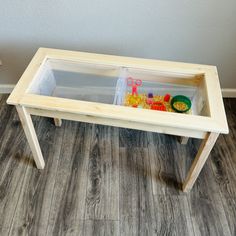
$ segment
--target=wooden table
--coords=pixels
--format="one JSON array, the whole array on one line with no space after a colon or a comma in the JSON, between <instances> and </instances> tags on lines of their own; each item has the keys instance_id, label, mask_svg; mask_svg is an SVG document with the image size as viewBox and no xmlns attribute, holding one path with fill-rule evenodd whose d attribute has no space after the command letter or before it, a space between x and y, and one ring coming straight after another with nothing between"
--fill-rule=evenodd
<instances>
[{"instance_id":1,"label":"wooden table","mask_svg":"<svg viewBox=\"0 0 236 236\"><path fill-rule=\"evenodd\" d=\"M149 131L181 136L183 141L187 142L188 137L198 138L203 139L201 145L183 184L183 191L187 192L191 189L199 174L204 164L220 133L228 133L228 127L221 92L216 66L202 65L133 58L122 57L52 49L40 48L35 55L14 89L7 101L8 104L15 105L21 121L36 164L37 168L43 169L45 165L39 144L31 118L31 115L45 116L55 118L56 125L60 125L62 119L93 123ZM121 106L99 102L74 99L52 95L56 89L60 79L55 80L55 74L68 72L73 73L79 73L106 77L107 79L118 77L121 70L128 70L129 76L150 81L154 83L165 83L163 84L182 86L185 90L189 86L196 89L198 95L195 95L197 114L186 114L157 111L145 109L137 109L125 106ZM99 84L99 79L94 82Z\"/></svg>"}]
</instances>

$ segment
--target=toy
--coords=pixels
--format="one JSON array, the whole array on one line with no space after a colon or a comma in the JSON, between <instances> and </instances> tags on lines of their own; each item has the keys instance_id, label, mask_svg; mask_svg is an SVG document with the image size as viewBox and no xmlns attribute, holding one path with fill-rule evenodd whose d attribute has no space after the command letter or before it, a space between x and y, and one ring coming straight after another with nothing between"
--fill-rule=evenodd
<instances>
[{"instance_id":1,"label":"toy","mask_svg":"<svg viewBox=\"0 0 236 236\"><path fill-rule=\"evenodd\" d=\"M190 110L191 106L191 102L189 98L183 95L178 95L174 97L173 97L171 101L171 106L173 110L179 113L184 113Z\"/></svg>"},{"instance_id":2,"label":"toy","mask_svg":"<svg viewBox=\"0 0 236 236\"><path fill-rule=\"evenodd\" d=\"M132 95L138 95L138 87L141 86L142 86L142 80L138 79L137 80L132 78L133 77L129 77L127 80L127 85L132 87Z\"/></svg>"},{"instance_id":3,"label":"toy","mask_svg":"<svg viewBox=\"0 0 236 236\"><path fill-rule=\"evenodd\" d=\"M146 101L146 103L150 105L153 104L153 99L151 98L147 98Z\"/></svg>"},{"instance_id":4,"label":"toy","mask_svg":"<svg viewBox=\"0 0 236 236\"><path fill-rule=\"evenodd\" d=\"M169 102L171 95L170 94L166 94L164 97L164 101L167 102Z\"/></svg>"},{"instance_id":5,"label":"toy","mask_svg":"<svg viewBox=\"0 0 236 236\"><path fill-rule=\"evenodd\" d=\"M151 104L151 109L154 110L166 111L166 108L163 102L154 102L152 106Z\"/></svg>"},{"instance_id":6,"label":"toy","mask_svg":"<svg viewBox=\"0 0 236 236\"><path fill-rule=\"evenodd\" d=\"M170 94L165 94L164 96L160 95L156 95L152 93L146 93L148 94L142 93L143 94L130 93L128 92L125 97L125 101L124 105L127 106L137 108L148 109L162 111L172 112L187 113L191 113L191 101L186 97L182 95L175 96L173 99Z\"/></svg>"},{"instance_id":7,"label":"toy","mask_svg":"<svg viewBox=\"0 0 236 236\"><path fill-rule=\"evenodd\" d=\"M150 105L153 104L153 93L148 93L148 98L146 99L146 103Z\"/></svg>"},{"instance_id":8,"label":"toy","mask_svg":"<svg viewBox=\"0 0 236 236\"><path fill-rule=\"evenodd\" d=\"M148 93L148 98L153 98L153 93Z\"/></svg>"}]
</instances>

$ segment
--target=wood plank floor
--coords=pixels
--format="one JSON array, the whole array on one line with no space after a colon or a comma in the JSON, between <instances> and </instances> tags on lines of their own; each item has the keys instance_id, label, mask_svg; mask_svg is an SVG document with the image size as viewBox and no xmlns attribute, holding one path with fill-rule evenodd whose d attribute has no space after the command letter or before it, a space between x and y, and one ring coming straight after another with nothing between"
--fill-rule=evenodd
<instances>
[{"instance_id":1,"label":"wood plank floor","mask_svg":"<svg viewBox=\"0 0 236 236\"><path fill-rule=\"evenodd\" d=\"M45 170L36 169L30 150L14 107L6 105L7 95L0 95L0 235L41 235L139 235L221 235L236 235L236 99L224 99L231 134L220 136L193 189L189 194L185 194L179 190L180 184L184 179L199 145L199 140L190 139L187 145L180 145L176 137L146 132L68 121L63 121L62 127L55 127L51 119L35 117L33 119L46 164Z\"/></svg>"}]
</instances>

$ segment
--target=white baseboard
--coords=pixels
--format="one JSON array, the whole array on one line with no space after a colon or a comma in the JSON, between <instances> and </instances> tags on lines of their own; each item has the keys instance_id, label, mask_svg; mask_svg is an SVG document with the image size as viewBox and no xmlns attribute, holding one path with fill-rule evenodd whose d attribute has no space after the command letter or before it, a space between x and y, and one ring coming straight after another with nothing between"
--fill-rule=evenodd
<instances>
[{"instance_id":1,"label":"white baseboard","mask_svg":"<svg viewBox=\"0 0 236 236\"><path fill-rule=\"evenodd\" d=\"M0 94L7 94L11 93L11 92L15 86L14 84L0 84Z\"/></svg>"},{"instance_id":2,"label":"white baseboard","mask_svg":"<svg viewBox=\"0 0 236 236\"><path fill-rule=\"evenodd\" d=\"M236 98L236 88L231 89L229 88L222 88L222 96L226 98ZM11 92L13 89L15 85L13 84L0 84L0 94L7 94L11 93Z\"/></svg>"},{"instance_id":3,"label":"white baseboard","mask_svg":"<svg viewBox=\"0 0 236 236\"><path fill-rule=\"evenodd\" d=\"M236 87L235 89L223 88L222 91L222 96L226 98L236 98Z\"/></svg>"}]
</instances>

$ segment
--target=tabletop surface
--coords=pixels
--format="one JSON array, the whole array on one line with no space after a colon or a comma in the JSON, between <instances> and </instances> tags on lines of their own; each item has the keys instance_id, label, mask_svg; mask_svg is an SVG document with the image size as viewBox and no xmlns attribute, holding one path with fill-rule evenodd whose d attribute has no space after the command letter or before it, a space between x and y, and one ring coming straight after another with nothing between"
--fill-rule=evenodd
<instances>
[{"instance_id":1,"label":"tabletop surface","mask_svg":"<svg viewBox=\"0 0 236 236\"><path fill-rule=\"evenodd\" d=\"M40 48L35 55L20 79L7 101L8 104L16 105L52 111L58 111L112 119L126 120L154 125L196 130L209 132L224 133L228 133L228 127L222 98L219 80L217 70L215 66L193 64L146 59L115 56L71 51L60 50L54 49ZM67 64L64 62L85 63L92 65L90 70L96 72L96 68L100 66L121 68L124 67L133 68L134 70L163 73L169 75L175 75L179 83L184 76L186 81L193 83L200 83L206 91L207 112L207 116L182 114L142 109L134 109L129 107L106 104L55 97L30 93L30 87L33 81L38 80L40 71L48 60L57 61L53 65L63 68ZM187 80L188 76L196 79Z\"/></svg>"}]
</instances>

